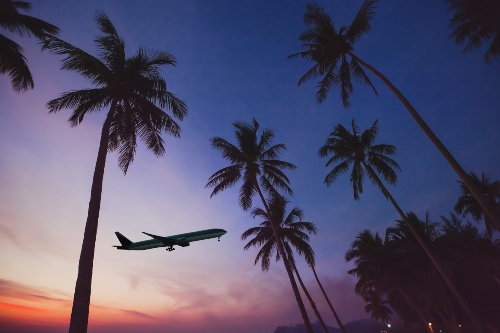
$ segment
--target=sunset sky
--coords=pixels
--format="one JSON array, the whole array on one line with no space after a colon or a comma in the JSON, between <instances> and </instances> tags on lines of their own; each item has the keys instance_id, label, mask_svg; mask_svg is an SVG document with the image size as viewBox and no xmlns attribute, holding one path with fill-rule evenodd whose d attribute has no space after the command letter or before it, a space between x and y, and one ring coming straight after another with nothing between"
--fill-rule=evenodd
<instances>
[{"instance_id":1,"label":"sunset sky","mask_svg":"<svg viewBox=\"0 0 500 333\"><path fill-rule=\"evenodd\" d=\"M363 131L379 119L378 143L394 144L399 149L395 158L402 170L397 185L389 189L402 208L424 217L427 209L435 220L451 211L460 193L458 178L399 102L380 81L368 73L380 94L377 98L369 88L355 85L350 108L343 109L338 90L332 90L323 104L315 104L315 81L297 88L297 81L312 64L300 59L285 60L288 55L300 51L299 34L305 29L302 20L306 1L211 1L34 0L29 14L60 27L60 38L95 55L94 38L99 32L93 19L96 9L107 14L125 42L128 56L142 46L173 53L179 64L161 71L169 90L187 102L190 114L182 123L181 139L165 136L167 154L158 159L141 144L126 176L120 171L115 154L108 155L95 254L89 326L89 333L120 332L170 332L272 333L276 327L302 321L282 262L273 263L267 274L253 264L258 248L244 252L240 234L261 222L239 208L237 186L210 199L210 189L204 188L210 175L228 164L218 152L211 149L209 139L217 135L235 143L232 122L257 120L262 127L275 130L275 142L288 145L280 159L296 164L297 170L288 172L294 193L289 206L302 208L305 220L314 222L319 231L310 241L316 253L317 271L344 323L366 317L363 301L353 293L355 279L346 273L353 265L344 261L344 255L357 234L366 228L383 233L399 216L392 206L367 179L361 200L355 202L348 174L342 176L329 188L322 182L328 170L316 152L338 122L347 127L354 117ZM0 75L0 332L63 332L67 330L101 127L107 110L87 116L81 125L71 129L68 123L69 109L49 116L46 103L66 91L87 88L91 85L76 73L60 70L61 57L42 52L35 39L23 39L1 31L22 45L35 81L35 89L19 94L13 91L8 75ZM485 48L464 54L448 37L450 31L445 1L426 0L414 1L381 0L370 32L355 45L354 53L386 75L402 91L467 172L485 173L493 180L500 180L500 111L500 62L487 66L482 58ZM192 243L190 247L167 253L163 248L144 251L116 251L115 230L134 241L147 239L142 231L163 236L211 228L223 228L229 232L219 242L215 239ZM328 11L337 27L350 24L363 0L331 0L317 2ZM307 266L300 261L299 269L327 324L337 326ZM310 310L311 321L317 321Z\"/></svg>"}]
</instances>

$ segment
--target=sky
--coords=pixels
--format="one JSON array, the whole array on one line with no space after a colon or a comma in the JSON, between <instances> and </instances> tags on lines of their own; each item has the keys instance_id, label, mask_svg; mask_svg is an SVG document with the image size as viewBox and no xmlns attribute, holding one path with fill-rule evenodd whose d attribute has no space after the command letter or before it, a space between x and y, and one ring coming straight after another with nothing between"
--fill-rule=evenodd
<instances>
[{"instance_id":1,"label":"sky","mask_svg":"<svg viewBox=\"0 0 500 333\"><path fill-rule=\"evenodd\" d=\"M266 274L254 262L258 249L243 250L240 234L261 222L239 208L236 187L210 198L211 190L204 187L210 175L228 164L217 151L211 149L209 139L218 136L235 143L233 122L257 120L262 128L272 128L275 133L275 143L286 143L287 149L280 157L298 167L288 173L294 193L288 208L299 206L304 212L304 220L314 222L319 232L310 242L316 254L317 272L343 322L366 318L363 301L353 293L355 278L346 273L354 266L343 258L357 234L366 229L383 233L398 217L396 210L369 181L359 201L355 201L347 173L328 188L322 181L329 170L317 152L337 123L348 127L354 117L363 131L379 119L378 143L394 144L398 149L395 159L402 169L396 185L388 188L402 208L424 217L427 210L435 221L452 210L460 193L458 178L396 98L373 75L368 74L379 92L379 98L367 87L355 85L349 109L343 109L338 90L332 90L323 104L316 104L314 80L297 88L297 81L312 64L302 59L286 60L287 56L300 50L299 35L305 28L302 22L306 1L120 1L102 0L76 1L34 0L29 14L61 27L60 38L95 55L94 38L99 32L93 19L96 10L106 13L125 42L127 55L131 55L141 46L174 54L178 65L162 69L169 90L187 102L190 114L181 123L181 139L165 136L166 154L158 159L140 143L135 159L125 176L119 168L115 153L108 156L104 179L100 217L95 253L89 325L89 333L146 331L271 333L276 327L302 321L282 262L274 263ZM8 75L0 75L0 330L7 332L63 332L67 330L100 133L106 110L88 116L74 129L68 125L69 109L50 115L45 104L65 91L89 88L90 84L76 73L60 70L61 57L42 52L35 39L22 39L1 31L22 45L35 81L35 89L18 94L12 90ZM485 173L493 180L500 180L500 154L498 150L500 118L500 62L486 65L482 57L486 48L464 54L449 38L447 3L433 0L408 1L384 0L379 2L371 30L354 47L354 53L384 74L400 89L467 172ZM148 239L142 231L165 236L209 228L224 228L228 233L221 238L192 243L190 247L168 252L161 248L145 251L116 251L116 230L133 241ZM349 25L363 1L359 0L318 1L331 16L336 26ZM328 326L337 326L308 267L300 260L298 268Z\"/></svg>"}]
</instances>

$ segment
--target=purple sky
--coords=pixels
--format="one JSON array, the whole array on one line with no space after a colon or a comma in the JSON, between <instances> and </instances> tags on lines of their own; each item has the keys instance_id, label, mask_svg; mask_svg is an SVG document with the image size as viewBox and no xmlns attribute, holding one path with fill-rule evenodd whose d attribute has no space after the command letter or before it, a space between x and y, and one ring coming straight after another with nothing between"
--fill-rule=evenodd
<instances>
[{"instance_id":1,"label":"purple sky","mask_svg":"<svg viewBox=\"0 0 500 333\"><path fill-rule=\"evenodd\" d=\"M402 168L397 186L389 188L402 208L423 217L427 209L435 220L451 211L460 193L456 175L389 90L369 74L381 97L376 97L370 89L355 85L350 109L343 109L338 91L332 90L324 104L316 105L314 81L297 88L297 80L312 64L300 59L286 60L287 56L300 50L299 34L305 29L301 19L307 1L53 1L35 1L29 14L61 27L61 38L95 55L93 40L98 31L93 20L94 10L105 11L125 41L129 56L141 46L170 52L177 57L178 65L162 71L170 90L188 103L190 113L182 124L181 140L165 136L167 154L158 160L142 144L126 176L118 169L116 156L110 154L106 169L94 268L90 332L112 331L111 327L148 328L152 332L173 328L178 332L272 332L277 326L297 323L301 320L282 263L274 264L266 275L253 262L258 249L243 251L242 232L260 222L238 208L237 187L209 199L210 190L204 188L210 174L227 165L218 152L210 149L209 139L217 135L234 143L233 122L257 119L261 126L274 129L277 143L286 143L288 150L280 157L298 166L297 170L288 173L294 193L290 206L303 208L305 220L315 222L320 232L310 240L317 257L317 269L341 318L346 322L364 317L363 302L352 292L355 279L346 273L353 266L342 259L355 236L365 228L383 232L399 215L369 181L359 202L354 201L348 175L342 176L329 188L322 182L328 170L316 152L337 123L347 126L354 117L363 131L379 118L378 143L394 144L399 149L395 159ZM69 110L50 116L45 104L65 91L86 88L90 85L75 73L59 70L61 57L40 52L35 40L13 38L24 47L35 82L35 90L19 94L13 92L7 75L0 75L0 310L0 324L19 332L32 324L55 325L63 330L68 321L99 138L105 112L89 115L77 129L68 127ZM423 0L410 2L384 0L379 3L371 31L355 45L354 53L386 75L406 96L467 172L484 172L494 180L500 179L499 129L500 123L500 63L487 66L482 58L485 48L465 54L449 39L448 17L444 1ZM229 232L220 240L201 241L169 253L161 249L137 252L115 251L115 230L135 241L146 239L140 232L168 235L210 228L223 228ZM363 1L320 1L337 25L349 25ZM329 326L336 326L306 265L298 266Z\"/></svg>"}]
</instances>

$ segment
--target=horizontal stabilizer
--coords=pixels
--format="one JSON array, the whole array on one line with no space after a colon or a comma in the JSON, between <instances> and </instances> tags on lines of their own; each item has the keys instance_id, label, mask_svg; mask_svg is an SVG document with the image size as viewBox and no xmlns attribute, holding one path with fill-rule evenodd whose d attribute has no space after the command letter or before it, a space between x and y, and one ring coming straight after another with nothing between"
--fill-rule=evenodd
<instances>
[{"instance_id":1,"label":"horizontal stabilizer","mask_svg":"<svg viewBox=\"0 0 500 333\"><path fill-rule=\"evenodd\" d=\"M119 232L115 232L116 235L122 246L128 246L132 244L132 242L120 233Z\"/></svg>"},{"instance_id":2,"label":"horizontal stabilizer","mask_svg":"<svg viewBox=\"0 0 500 333\"><path fill-rule=\"evenodd\" d=\"M176 239L172 238L165 237L149 234L150 233L142 232L145 234L153 238L154 239L161 241L164 245L168 245L173 244L176 242Z\"/></svg>"}]
</instances>

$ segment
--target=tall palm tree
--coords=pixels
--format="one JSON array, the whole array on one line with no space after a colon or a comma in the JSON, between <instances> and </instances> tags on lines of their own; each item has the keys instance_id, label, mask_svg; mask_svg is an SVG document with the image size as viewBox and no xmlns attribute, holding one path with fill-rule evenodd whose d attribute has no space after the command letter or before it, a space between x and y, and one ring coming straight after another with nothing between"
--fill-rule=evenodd
<instances>
[{"instance_id":1,"label":"tall palm tree","mask_svg":"<svg viewBox=\"0 0 500 333\"><path fill-rule=\"evenodd\" d=\"M278 194L271 196L267 203L269 208L270 215L264 210L260 208L256 208L252 210L252 217L262 217L264 220L259 227L250 228L242 234L241 239L244 240L253 235L256 235L245 245L244 249L247 250L252 246L261 247L254 262L255 266L261 260L261 267L264 272L270 269L270 261L274 254L276 247L276 238L274 237L273 230L269 221L273 220L276 225L279 237L282 241L286 252L286 257L295 273L304 292L309 301L312 308L325 333L329 332L316 306L302 280L296 266L291 247L292 246L309 261L314 262L314 252L308 243L309 237L303 230L309 233L316 233L316 228L312 222L301 222L302 211L296 207L286 216L286 206L288 202L283 196ZM276 261L280 260L280 254L276 251ZM299 217L299 221L295 220Z\"/></svg>"},{"instance_id":2,"label":"tall palm tree","mask_svg":"<svg viewBox=\"0 0 500 333\"><path fill-rule=\"evenodd\" d=\"M315 257L314 252L308 242L309 238L308 234L316 234L317 229L312 222L306 222L302 221L303 211L296 206L286 215L286 206L289 202L282 195L277 195L268 200L268 204L271 214L271 218L275 221L277 221L279 233L292 266L295 271L300 283L312 306L324 330L326 326L323 322L319 314L313 301L304 285L296 268L293 254L292 247L296 250L299 255L304 257L309 266L312 270L325 298L327 301L341 330L346 333L345 329L334 309L319 279L315 270ZM256 258L255 265L261 260L261 267L263 271L268 271L270 264L270 259L272 258L276 244L269 221L269 217L265 211L259 208L255 208L252 212L253 217L260 217L266 219L257 227L251 228L244 232L241 237L244 240L251 236L256 236L248 242L244 248L246 250L253 246L262 247ZM279 253L276 253L276 261L280 260Z\"/></svg>"},{"instance_id":3,"label":"tall palm tree","mask_svg":"<svg viewBox=\"0 0 500 333\"><path fill-rule=\"evenodd\" d=\"M31 6L30 2L7 0L0 0L0 26L5 29L22 37L29 37L34 36L41 41L48 35L58 35L59 28L44 21L28 15L20 14L18 10L29 10ZM15 42L0 33L0 73L9 73L13 89L17 92L33 89L34 85L32 75L28 67L26 59L23 54L23 50L21 46Z\"/></svg>"},{"instance_id":4,"label":"tall palm tree","mask_svg":"<svg viewBox=\"0 0 500 333\"><path fill-rule=\"evenodd\" d=\"M211 139L212 148L220 151L225 159L229 161L231 165L220 170L211 175L205 187L214 188L211 197L224 190L233 186L241 179L243 183L239 191L239 204L246 211L251 208L254 195L258 194L269 216L271 216L267 202L264 197L263 190L268 192L271 196L278 194L276 188L283 190L289 194L294 193L289 186L289 179L283 171L296 169L295 165L277 159L281 151L287 149L284 144L271 145L274 137L274 132L268 128L264 129L259 140L257 135L259 124L254 118L252 123L234 122L237 147L219 136ZM278 234L276 223L271 218L270 223L276 242L279 254L282 258L297 302L306 328L309 333L313 333L312 328L293 275L290 264L287 259L284 247Z\"/></svg>"},{"instance_id":5,"label":"tall palm tree","mask_svg":"<svg viewBox=\"0 0 500 333\"><path fill-rule=\"evenodd\" d=\"M161 136L162 131L179 138L180 126L162 109L170 109L174 117L181 120L188 114L187 104L167 90L165 80L160 76L159 67L163 65L176 65L175 57L165 52L153 51L141 48L131 58L126 58L124 41L120 37L110 20L105 14L97 12L94 18L101 33L95 40L100 56L96 57L55 37L46 40L43 46L53 53L66 56L63 60L62 69L75 71L89 80L96 88L65 92L60 97L48 102L49 113L55 113L66 108L74 110L69 119L71 126L78 126L87 114L107 109L107 113L102 130L93 180L83 243L80 258L69 331L71 333L85 333L87 329L94 253L100 207L102 186L107 153L113 151L118 153L119 166L125 174L134 157L138 138L158 157L165 153L164 142Z\"/></svg>"},{"instance_id":6,"label":"tall palm tree","mask_svg":"<svg viewBox=\"0 0 500 333\"><path fill-rule=\"evenodd\" d=\"M500 231L500 224L494 222L497 222L490 219L489 216L485 215L483 210L467 186L463 182L459 181L462 192L462 196L460 196L454 208L456 212L463 215L464 218L469 213L476 222L484 218L486 229L490 237L495 230ZM489 178L483 173L481 173L481 180L474 172L470 172L470 176L473 181L485 196L488 200L491 206L496 208L500 213L500 181L495 181L491 183Z\"/></svg>"},{"instance_id":7,"label":"tall palm tree","mask_svg":"<svg viewBox=\"0 0 500 333\"><path fill-rule=\"evenodd\" d=\"M488 40L492 39L491 43L484 56L486 63L490 64L492 60L500 56L500 2L496 0L446 0L449 4L449 11L453 11L453 16L450 20L450 26L454 29L449 38L454 38L455 44L461 44L467 40L467 44L463 51L465 52L479 47Z\"/></svg>"},{"instance_id":8,"label":"tall palm tree","mask_svg":"<svg viewBox=\"0 0 500 333\"><path fill-rule=\"evenodd\" d=\"M415 109L397 88L383 75L373 67L354 54L354 45L364 33L368 33L371 29L370 22L374 15L375 5L379 0L365 0L350 26L343 26L337 31L330 17L323 8L314 3L308 3L303 19L308 29L298 37L304 43L302 47L304 51L293 54L287 58L300 57L314 62L316 64L300 78L298 85L319 76L324 77L318 82L316 97L318 103L323 102L332 87L339 87L341 91L341 96L344 107L349 106L349 98L353 91L351 77L363 84L370 86L376 92L375 88L361 67L366 68L386 84L407 109L413 118L444 157L460 178L469 188L487 215L493 220L500 221L500 215L488 203L486 199L472 181L464 170L421 117Z\"/></svg>"},{"instance_id":9,"label":"tall palm tree","mask_svg":"<svg viewBox=\"0 0 500 333\"><path fill-rule=\"evenodd\" d=\"M409 222L407 217L382 182L381 178L393 185L397 182L397 176L393 168L399 169L398 165L390 156L394 155L396 151L396 147L392 145L380 144L374 146L374 141L378 131L377 121L360 135L358 127L353 119L351 125L352 129L352 133L339 123L330 134L323 147L319 148L319 156L324 157L329 155L333 155L326 164L327 167L336 162L341 162L329 172L325 178L325 183L329 186L341 174L347 171L352 163L352 170L350 178L353 187L355 200L359 200L359 194L363 192L363 183L365 171L373 183L377 185L387 199L389 199L430 259L450 289L457 298L467 314L470 316L473 323L477 324L479 332L482 332L482 328L467 304L460 294L447 274L432 253L425 242L411 223Z\"/></svg>"}]
</instances>

